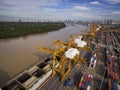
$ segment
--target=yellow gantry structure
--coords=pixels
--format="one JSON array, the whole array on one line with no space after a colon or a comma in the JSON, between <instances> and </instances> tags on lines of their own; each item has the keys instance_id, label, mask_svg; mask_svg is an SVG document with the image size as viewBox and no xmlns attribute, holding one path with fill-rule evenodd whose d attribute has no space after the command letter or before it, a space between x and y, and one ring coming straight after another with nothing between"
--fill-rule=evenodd
<instances>
[{"instance_id":1,"label":"yellow gantry structure","mask_svg":"<svg viewBox=\"0 0 120 90\"><path fill-rule=\"evenodd\" d=\"M58 40L54 42L54 43L56 47L55 48L55 50L49 49L50 48L41 47L37 49L44 51L53 55L52 68L52 76L53 76L57 73L59 73L61 77L62 82L66 77L67 77L71 70L71 64L75 65L76 64L79 62L84 63L82 64L86 64L86 59L81 57L80 56L80 55L73 56L75 57L72 59L68 59L70 58L65 57L65 52L71 48L75 48L79 50L87 50L92 51L92 49L87 45L81 48L82 47L78 47L74 41L75 38L79 36L80 35L75 34L77 35L73 34L75 35L70 35L70 39L68 43ZM82 35L84 36L84 40L87 40L85 41L89 40L90 43L90 39L95 37L97 32L96 28L97 29L99 25L98 25L94 23L92 23L91 26L91 31L89 33ZM59 59L59 61L57 57L61 58ZM58 67L55 66L58 65Z\"/></svg>"},{"instance_id":2,"label":"yellow gantry structure","mask_svg":"<svg viewBox=\"0 0 120 90\"><path fill-rule=\"evenodd\" d=\"M71 64L73 61L73 64L77 64L80 60L82 63L85 63L85 59L79 57L81 56L77 55L72 59L66 58L65 55L66 48L63 48L61 47L62 48L58 47L54 50L56 51L43 47L41 47L37 49L44 51L53 55L52 70L52 76L53 76L57 73L59 73L61 77L62 82L64 80L67 75L68 77L69 72L70 74L71 68ZM56 41L59 43L60 43L60 47L61 45L61 42ZM61 57L60 58L58 61L57 57ZM57 68L56 65L58 64L59 64Z\"/></svg>"},{"instance_id":3,"label":"yellow gantry structure","mask_svg":"<svg viewBox=\"0 0 120 90\"><path fill-rule=\"evenodd\" d=\"M60 64L58 59L57 61L57 56L61 56L65 51L64 48L60 48L58 49L57 47L55 51L44 47L41 47L37 49L44 51L53 55L52 68L52 76L53 76L57 73L55 72L59 70L55 70L57 69L56 66L59 62L59 66L62 66L62 61L60 60L61 61Z\"/></svg>"},{"instance_id":4,"label":"yellow gantry structure","mask_svg":"<svg viewBox=\"0 0 120 90\"><path fill-rule=\"evenodd\" d=\"M96 37L96 34L101 30L96 30L99 28L100 29L99 25L100 27L100 25L96 23L93 23L93 22L89 25L91 26L91 30L89 32L87 31L86 30L87 34L86 32L83 36L85 37L84 40L87 41L88 45L89 43L90 45L91 39Z\"/></svg>"}]
</instances>

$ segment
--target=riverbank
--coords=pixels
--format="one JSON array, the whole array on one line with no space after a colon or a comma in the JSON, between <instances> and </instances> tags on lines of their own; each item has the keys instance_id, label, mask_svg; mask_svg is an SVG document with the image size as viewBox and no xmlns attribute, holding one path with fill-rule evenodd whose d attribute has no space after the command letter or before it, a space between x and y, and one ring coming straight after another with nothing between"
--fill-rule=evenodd
<instances>
[{"instance_id":1,"label":"riverbank","mask_svg":"<svg viewBox=\"0 0 120 90\"><path fill-rule=\"evenodd\" d=\"M53 31L61 29L59 28L64 28L66 25L64 23L58 22L0 22L0 37L1 39L6 38L11 38L16 37L23 36L31 34L43 33Z\"/></svg>"}]
</instances>

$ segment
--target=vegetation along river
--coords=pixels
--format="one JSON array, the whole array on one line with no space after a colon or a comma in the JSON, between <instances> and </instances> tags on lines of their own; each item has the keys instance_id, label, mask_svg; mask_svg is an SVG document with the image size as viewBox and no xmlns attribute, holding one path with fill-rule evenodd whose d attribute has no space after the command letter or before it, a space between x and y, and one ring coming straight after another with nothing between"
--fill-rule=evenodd
<instances>
[{"instance_id":1,"label":"vegetation along river","mask_svg":"<svg viewBox=\"0 0 120 90\"><path fill-rule=\"evenodd\" d=\"M52 46L54 41L57 40L65 40L63 41L70 39L68 38L71 34L78 33L82 33L84 30L89 28L89 27L81 25L75 24L66 24L66 27L59 30L45 33L34 35L23 36L15 38L7 39L0 39L0 85L4 84L5 82L9 80L14 76L22 71L29 66L38 61L42 59L39 58L41 58L43 53L39 53L38 55L38 51L37 48L41 46L49 47Z\"/></svg>"}]
</instances>

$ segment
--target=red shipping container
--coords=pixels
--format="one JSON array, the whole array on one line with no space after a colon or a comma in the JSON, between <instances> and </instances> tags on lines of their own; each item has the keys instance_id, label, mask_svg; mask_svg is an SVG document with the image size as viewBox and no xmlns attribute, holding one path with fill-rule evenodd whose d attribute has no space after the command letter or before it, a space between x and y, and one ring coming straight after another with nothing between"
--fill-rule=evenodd
<instances>
[{"instance_id":1,"label":"red shipping container","mask_svg":"<svg viewBox=\"0 0 120 90\"><path fill-rule=\"evenodd\" d=\"M115 80L118 80L119 78L117 73L115 71Z\"/></svg>"},{"instance_id":2,"label":"red shipping container","mask_svg":"<svg viewBox=\"0 0 120 90\"><path fill-rule=\"evenodd\" d=\"M87 81L91 81L91 77L89 77L88 76Z\"/></svg>"},{"instance_id":3,"label":"red shipping container","mask_svg":"<svg viewBox=\"0 0 120 90\"><path fill-rule=\"evenodd\" d=\"M111 88L111 79L108 79L108 88Z\"/></svg>"},{"instance_id":4,"label":"red shipping container","mask_svg":"<svg viewBox=\"0 0 120 90\"><path fill-rule=\"evenodd\" d=\"M83 77L84 75L83 79L85 77L87 73L85 72L83 72Z\"/></svg>"},{"instance_id":5,"label":"red shipping container","mask_svg":"<svg viewBox=\"0 0 120 90\"><path fill-rule=\"evenodd\" d=\"M84 84L86 82L84 77L83 82Z\"/></svg>"},{"instance_id":6,"label":"red shipping container","mask_svg":"<svg viewBox=\"0 0 120 90\"><path fill-rule=\"evenodd\" d=\"M87 86L88 87L86 84L84 90L87 90Z\"/></svg>"},{"instance_id":7,"label":"red shipping container","mask_svg":"<svg viewBox=\"0 0 120 90\"><path fill-rule=\"evenodd\" d=\"M112 75L112 69L110 69L110 75Z\"/></svg>"},{"instance_id":8,"label":"red shipping container","mask_svg":"<svg viewBox=\"0 0 120 90\"><path fill-rule=\"evenodd\" d=\"M86 74L84 74L83 81L85 84L85 80Z\"/></svg>"},{"instance_id":9,"label":"red shipping container","mask_svg":"<svg viewBox=\"0 0 120 90\"><path fill-rule=\"evenodd\" d=\"M112 61L113 66L115 66L115 63L113 58Z\"/></svg>"},{"instance_id":10,"label":"red shipping container","mask_svg":"<svg viewBox=\"0 0 120 90\"><path fill-rule=\"evenodd\" d=\"M110 64L108 64L108 68L110 69Z\"/></svg>"},{"instance_id":11,"label":"red shipping container","mask_svg":"<svg viewBox=\"0 0 120 90\"><path fill-rule=\"evenodd\" d=\"M112 67L116 66L114 65L114 61L112 61Z\"/></svg>"},{"instance_id":12,"label":"red shipping container","mask_svg":"<svg viewBox=\"0 0 120 90\"><path fill-rule=\"evenodd\" d=\"M113 79L115 79L115 75L113 71L112 74Z\"/></svg>"},{"instance_id":13,"label":"red shipping container","mask_svg":"<svg viewBox=\"0 0 120 90\"><path fill-rule=\"evenodd\" d=\"M82 85L82 82L79 82L78 89L80 89Z\"/></svg>"},{"instance_id":14,"label":"red shipping container","mask_svg":"<svg viewBox=\"0 0 120 90\"><path fill-rule=\"evenodd\" d=\"M112 69L112 64L113 63L109 64L109 68Z\"/></svg>"},{"instance_id":15,"label":"red shipping container","mask_svg":"<svg viewBox=\"0 0 120 90\"><path fill-rule=\"evenodd\" d=\"M91 80L91 76L89 79L89 83Z\"/></svg>"},{"instance_id":16,"label":"red shipping container","mask_svg":"<svg viewBox=\"0 0 120 90\"><path fill-rule=\"evenodd\" d=\"M108 75L110 75L110 69L108 69L107 72Z\"/></svg>"},{"instance_id":17,"label":"red shipping container","mask_svg":"<svg viewBox=\"0 0 120 90\"><path fill-rule=\"evenodd\" d=\"M116 69L114 67L114 71L116 74Z\"/></svg>"},{"instance_id":18,"label":"red shipping container","mask_svg":"<svg viewBox=\"0 0 120 90\"><path fill-rule=\"evenodd\" d=\"M105 64L108 65L107 60Z\"/></svg>"},{"instance_id":19,"label":"red shipping container","mask_svg":"<svg viewBox=\"0 0 120 90\"><path fill-rule=\"evenodd\" d=\"M109 86L108 90L112 90Z\"/></svg>"},{"instance_id":20,"label":"red shipping container","mask_svg":"<svg viewBox=\"0 0 120 90\"><path fill-rule=\"evenodd\" d=\"M87 73L84 79L86 81L88 77L88 75Z\"/></svg>"},{"instance_id":21,"label":"red shipping container","mask_svg":"<svg viewBox=\"0 0 120 90\"><path fill-rule=\"evenodd\" d=\"M99 53L98 55L99 50L99 48L96 53L96 57L98 57Z\"/></svg>"}]
</instances>

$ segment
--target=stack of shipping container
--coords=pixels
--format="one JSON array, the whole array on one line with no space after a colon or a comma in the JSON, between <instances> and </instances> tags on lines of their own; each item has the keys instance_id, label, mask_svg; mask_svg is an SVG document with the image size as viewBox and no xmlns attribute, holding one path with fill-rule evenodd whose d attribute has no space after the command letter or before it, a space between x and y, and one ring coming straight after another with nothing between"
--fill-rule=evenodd
<instances>
[{"instance_id":1,"label":"stack of shipping container","mask_svg":"<svg viewBox=\"0 0 120 90\"><path fill-rule=\"evenodd\" d=\"M78 85L78 89L81 90L90 90L91 86L91 83L92 75L85 72L83 74L82 72L82 77L81 77L79 82Z\"/></svg>"},{"instance_id":2,"label":"stack of shipping container","mask_svg":"<svg viewBox=\"0 0 120 90\"><path fill-rule=\"evenodd\" d=\"M106 58L107 72L108 86L108 90L118 90L117 83L117 82L119 78L118 77L118 73L116 72L116 68L115 61L113 57L112 49L109 47L109 45L111 45L110 37L107 33L106 39L106 43L108 46L106 49L106 53L107 59Z\"/></svg>"}]
</instances>

